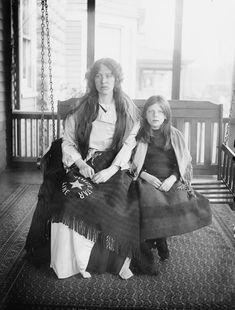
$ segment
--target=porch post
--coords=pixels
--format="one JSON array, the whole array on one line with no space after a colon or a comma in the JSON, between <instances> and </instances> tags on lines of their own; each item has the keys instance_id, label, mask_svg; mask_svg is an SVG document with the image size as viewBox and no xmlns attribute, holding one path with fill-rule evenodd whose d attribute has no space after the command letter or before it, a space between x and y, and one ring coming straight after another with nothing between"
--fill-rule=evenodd
<instances>
[{"instance_id":1,"label":"porch post","mask_svg":"<svg viewBox=\"0 0 235 310\"><path fill-rule=\"evenodd\" d=\"M235 153L235 55L234 57L233 75L232 88L232 95L231 102L232 108L231 115L231 119L229 131L228 145Z\"/></svg>"},{"instance_id":2,"label":"porch post","mask_svg":"<svg viewBox=\"0 0 235 310\"><path fill-rule=\"evenodd\" d=\"M95 48L95 4L96 0L87 0L87 68L89 68L92 64L94 62Z\"/></svg>"},{"instance_id":3,"label":"porch post","mask_svg":"<svg viewBox=\"0 0 235 310\"><path fill-rule=\"evenodd\" d=\"M11 163L12 157L12 82L11 69L12 61L11 30L11 1L2 1L1 9L2 11L2 18L1 25L2 29L1 34L4 36L1 39L2 43L1 56L3 57L3 61L1 61L3 65L3 73L2 80L3 90L1 94L1 98L3 106L1 106L1 111L5 110L5 116L4 116L2 124L6 123L6 134L7 138L1 145L3 148L6 141L6 162L8 167ZM2 130L1 139L3 136L4 129ZM1 116L3 117L4 113L0 112ZM1 149L0 154L4 154Z\"/></svg>"},{"instance_id":4,"label":"porch post","mask_svg":"<svg viewBox=\"0 0 235 310\"><path fill-rule=\"evenodd\" d=\"M176 4L175 13L175 23L174 44L173 60L172 71L172 86L171 99L176 99L177 101L180 97L180 87L181 67L181 63L182 43L182 30L183 10L183 0L177 0L175 6Z\"/></svg>"}]
</instances>

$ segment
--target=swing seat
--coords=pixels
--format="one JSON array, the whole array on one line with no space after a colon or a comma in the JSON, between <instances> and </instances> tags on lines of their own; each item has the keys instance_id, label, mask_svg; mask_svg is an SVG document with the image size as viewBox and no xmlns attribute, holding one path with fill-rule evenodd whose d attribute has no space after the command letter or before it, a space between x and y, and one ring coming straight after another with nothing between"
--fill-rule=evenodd
<instances>
[{"instance_id":1,"label":"swing seat","mask_svg":"<svg viewBox=\"0 0 235 310\"><path fill-rule=\"evenodd\" d=\"M208 198L211 203L229 204L232 210L235 210L235 154L228 146L223 143L220 150L221 154L221 160L220 167L218 167L218 174L217 179L211 180L201 180L203 179L194 180L193 184L192 184L195 189Z\"/></svg>"},{"instance_id":2,"label":"swing seat","mask_svg":"<svg viewBox=\"0 0 235 310\"><path fill-rule=\"evenodd\" d=\"M196 181L198 180L193 180L192 187L196 190L202 194L207 198L208 198L211 203L216 204L228 204L232 206L232 209L235 209L233 205L234 203L234 195L228 187L224 180L211 180L213 181L208 180L204 180Z\"/></svg>"},{"instance_id":3,"label":"swing seat","mask_svg":"<svg viewBox=\"0 0 235 310\"><path fill-rule=\"evenodd\" d=\"M196 131L196 122L202 122L202 112L200 112L200 107L208 106L216 111L216 120L219 124L218 129L218 164L216 165L211 165L211 170L209 177L204 173L200 174L201 169L199 165L195 165L196 160L195 143L193 143L193 150L192 154L194 171L200 171L193 180L192 185L194 189L208 198L211 203L215 204L229 204L232 209L235 209L235 154L229 147L222 143L222 114L221 112L222 106L215 105L207 102L190 102L174 100L170 102L173 118L173 125L184 133L184 122L192 122L192 130L189 131L190 134L189 141L195 141ZM72 98L64 101L58 101L57 112L57 139L60 139L63 128L63 123L67 113L76 107L78 103L78 98ZM43 156L41 163L43 174L47 171L48 161L50 158L50 151ZM207 143L206 147L211 144L211 130L205 130L205 140ZM142 110L145 100L134 100L137 106ZM208 113L209 125L214 121L212 113Z\"/></svg>"}]
</instances>

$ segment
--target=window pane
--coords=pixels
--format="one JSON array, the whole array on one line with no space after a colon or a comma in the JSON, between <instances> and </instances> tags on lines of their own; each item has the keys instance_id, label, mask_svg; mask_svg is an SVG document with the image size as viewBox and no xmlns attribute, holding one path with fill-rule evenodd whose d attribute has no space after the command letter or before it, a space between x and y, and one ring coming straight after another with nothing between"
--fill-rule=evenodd
<instances>
[{"instance_id":1,"label":"window pane","mask_svg":"<svg viewBox=\"0 0 235 310\"><path fill-rule=\"evenodd\" d=\"M23 0L23 22L22 20L23 28L23 34L25 35L29 35L30 33L30 13L29 0Z\"/></svg>"},{"instance_id":2,"label":"window pane","mask_svg":"<svg viewBox=\"0 0 235 310\"><path fill-rule=\"evenodd\" d=\"M138 98L146 98L154 94L160 94L170 99L171 95L172 71L172 67L174 27L174 23L175 1L169 0L141 0L139 9L138 30L137 53L136 78L137 79L136 96Z\"/></svg>"},{"instance_id":3,"label":"window pane","mask_svg":"<svg viewBox=\"0 0 235 310\"><path fill-rule=\"evenodd\" d=\"M60 62L61 66L56 66L54 73L55 84L59 86L58 92L54 93L59 100L67 99L73 97L79 97L85 90L85 73L87 69L87 0L65 0L65 6L60 13L64 17L62 28L60 25L60 33L55 28L54 33L58 33L54 40L54 46L60 44L60 50L54 53L55 60ZM59 25L59 22L55 16L53 21ZM53 5L54 9L58 6L56 0ZM51 19L53 18L51 14Z\"/></svg>"},{"instance_id":4,"label":"window pane","mask_svg":"<svg viewBox=\"0 0 235 310\"><path fill-rule=\"evenodd\" d=\"M170 98L171 87L172 77L172 71L170 70L150 69L146 69L138 68L138 75L140 84L139 87L139 96L137 97L141 97L143 98L148 97L154 94L160 94Z\"/></svg>"},{"instance_id":5,"label":"window pane","mask_svg":"<svg viewBox=\"0 0 235 310\"><path fill-rule=\"evenodd\" d=\"M103 57L112 57L121 63L124 73L124 90L131 96L137 98L146 98L156 93L164 95L169 98L171 94L172 65L173 49L174 23L175 1L170 0L96 0L96 31L95 54L96 59Z\"/></svg>"},{"instance_id":6,"label":"window pane","mask_svg":"<svg viewBox=\"0 0 235 310\"><path fill-rule=\"evenodd\" d=\"M182 55L181 88L181 99L205 100L224 105L224 114L228 115L231 97L232 76L234 53L235 49L234 38L235 21L234 17L235 7L235 0L229 0L226 1L220 0L213 1L209 0L188 0L184 1L183 24Z\"/></svg>"},{"instance_id":7,"label":"window pane","mask_svg":"<svg viewBox=\"0 0 235 310\"><path fill-rule=\"evenodd\" d=\"M123 89L133 98L135 91L135 80L136 72L135 74L136 62L136 45L137 29L138 7L139 1L133 0L96 0L96 14L95 37L95 60L104 57L109 57L113 58L120 63L123 69L124 77Z\"/></svg>"},{"instance_id":8,"label":"window pane","mask_svg":"<svg viewBox=\"0 0 235 310\"><path fill-rule=\"evenodd\" d=\"M52 71L53 93L54 105L55 111L57 108L57 100L65 100L74 97L79 97L85 92L85 75L87 68L87 0L71 0L61 1L59 6L57 0L49 0L48 4L50 39L51 51ZM39 47L37 51L37 88L38 100L37 109L41 110L41 52L40 48L41 38L41 21L37 20L37 28ZM47 49L47 40L45 35L45 62L44 66L45 74L45 99L47 103L47 109L51 110L50 94ZM40 7L38 7L38 14L40 14Z\"/></svg>"},{"instance_id":9,"label":"window pane","mask_svg":"<svg viewBox=\"0 0 235 310\"><path fill-rule=\"evenodd\" d=\"M31 65L31 60L30 62L31 56L31 44L30 40L24 39L23 40L23 65L22 63L23 69L23 79L25 79L25 84L27 87L31 87L32 86L32 82Z\"/></svg>"}]
</instances>

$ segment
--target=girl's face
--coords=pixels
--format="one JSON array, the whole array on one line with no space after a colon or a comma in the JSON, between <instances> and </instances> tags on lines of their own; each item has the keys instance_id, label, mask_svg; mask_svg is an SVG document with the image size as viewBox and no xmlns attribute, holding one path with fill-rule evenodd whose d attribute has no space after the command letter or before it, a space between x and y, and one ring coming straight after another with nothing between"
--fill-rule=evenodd
<instances>
[{"instance_id":1,"label":"girl's face","mask_svg":"<svg viewBox=\"0 0 235 310\"><path fill-rule=\"evenodd\" d=\"M106 94L112 93L115 85L115 78L112 72L109 68L102 64L101 63L99 70L95 76L95 85L97 90L99 94L104 95L108 95Z\"/></svg>"},{"instance_id":2,"label":"girl's face","mask_svg":"<svg viewBox=\"0 0 235 310\"><path fill-rule=\"evenodd\" d=\"M146 111L146 117L147 121L153 130L158 129L160 128L166 118L163 111L161 107L158 103L156 103L152 105L148 107L148 108Z\"/></svg>"}]
</instances>

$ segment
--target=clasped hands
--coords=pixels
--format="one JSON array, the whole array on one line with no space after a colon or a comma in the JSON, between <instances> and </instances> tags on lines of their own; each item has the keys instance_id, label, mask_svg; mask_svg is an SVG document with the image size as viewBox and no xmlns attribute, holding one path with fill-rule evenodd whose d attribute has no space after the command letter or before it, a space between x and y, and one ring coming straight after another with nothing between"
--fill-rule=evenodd
<instances>
[{"instance_id":1,"label":"clasped hands","mask_svg":"<svg viewBox=\"0 0 235 310\"><path fill-rule=\"evenodd\" d=\"M76 164L78 166L80 174L87 178L90 178L93 183L104 183L109 179L118 171L119 167L117 166L111 165L111 166L96 173L95 173L94 169L85 162L80 160L74 164Z\"/></svg>"},{"instance_id":2,"label":"clasped hands","mask_svg":"<svg viewBox=\"0 0 235 310\"><path fill-rule=\"evenodd\" d=\"M166 192L170 190L173 185L177 180L176 176L174 175L172 175L167 178L163 181L161 181L156 177L144 171L141 174L141 178L143 179L152 185L156 188L161 191L165 191Z\"/></svg>"}]
</instances>

